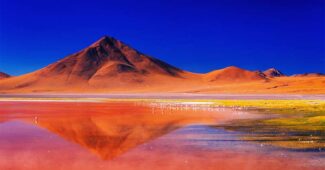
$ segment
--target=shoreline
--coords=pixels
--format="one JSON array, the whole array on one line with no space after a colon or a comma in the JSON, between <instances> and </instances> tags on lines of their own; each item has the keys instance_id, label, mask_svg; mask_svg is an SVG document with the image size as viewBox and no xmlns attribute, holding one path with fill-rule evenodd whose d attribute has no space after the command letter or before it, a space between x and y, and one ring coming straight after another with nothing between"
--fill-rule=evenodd
<instances>
[{"instance_id":1,"label":"shoreline","mask_svg":"<svg viewBox=\"0 0 325 170\"><path fill-rule=\"evenodd\" d=\"M302 94L206 94L184 93L100 93L102 94L94 93L55 93L57 94L51 93L28 93L24 94L0 94L0 99L7 98L72 98L70 99L77 98L75 99L84 98L96 98L101 99L99 98L108 99L205 99L234 100L325 100L325 95L323 94L316 95Z\"/></svg>"}]
</instances>

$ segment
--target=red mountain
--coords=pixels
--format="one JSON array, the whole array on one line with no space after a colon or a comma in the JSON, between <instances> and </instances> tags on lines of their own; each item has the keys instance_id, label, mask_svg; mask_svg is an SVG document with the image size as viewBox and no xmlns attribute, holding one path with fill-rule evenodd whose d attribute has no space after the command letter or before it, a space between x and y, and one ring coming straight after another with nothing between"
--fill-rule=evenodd
<instances>
[{"instance_id":1,"label":"red mountain","mask_svg":"<svg viewBox=\"0 0 325 170\"><path fill-rule=\"evenodd\" d=\"M168 64L155 58L147 56L128 46L122 42L111 37L105 36L90 46L84 49L79 52L65 58L60 61L49 66L42 70L42 75L60 76L66 76L68 82L76 80L88 80L97 79L103 77L107 77L123 73L131 73L139 75L143 75L158 74L169 76L175 76L173 77L181 76L182 70Z\"/></svg>"},{"instance_id":2,"label":"red mountain","mask_svg":"<svg viewBox=\"0 0 325 170\"><path fill-rule=\"evenodd\" d=\"M155 58L145 55L122 42L112 37L105 36L100 39L88 47L74 54L68 56L59 61L37 71L21 76L15 78L7 82L3 82L0 88L26 88L56 90L64 89L68 87L82 89L91 87L92 88L104 88L128 86L131 84L136 84L140 85L145 81L147 85L154 84L161 80L170 79L181 79L192 73L184 71Z\"/></svg>"}]
</instances>

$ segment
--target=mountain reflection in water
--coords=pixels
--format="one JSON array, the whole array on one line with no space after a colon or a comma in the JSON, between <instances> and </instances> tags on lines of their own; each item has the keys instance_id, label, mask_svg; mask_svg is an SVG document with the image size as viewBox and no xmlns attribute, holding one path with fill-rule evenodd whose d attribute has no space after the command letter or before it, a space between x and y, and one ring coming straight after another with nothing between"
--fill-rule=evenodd
<instances>
[{"instance_id":1,"label":"mountain reflection in water","mask_svg":"<svg viewBox=\"0 0 325 170\"><path fill-rule=\"evenodd\" d=\"M56 158L48 158L44 152L38 152L38 148L29 152L38 159L53 159L53 163L64 164L60 169L87 169L96 167L100 169L110 168L115 169L131 169L143 162L152 162L139 169L177 169L181 168L190 169L196 168L207 169L214 169L218 165L222 169L231 169L246 164L248 169L258 165L272 169L282 168L291 169L302 168L292 163L296 159L285 159L289 165L285 166L281 163L281 159L277 158L273 160L261 152L261 156L255 153L250 153L250 148L255 147L254 152L259 152L255 145L243 143L231 143L226 140L222 143L211 142L217 139L214 135L221 133L209 126L235 119L248 118L256 118L256 115L219 108L212 108L200 103L192 103L175 105L156 103L146 104L127 102L94 103L62 102L0 102L0 109L0 144L4 148L0 153L4 154L15 155L12 151L18 153L25 149L23 145L36 145L47 148L52 145L58 147L53 152L61 151ZM29 164L26 168L26 160L1 157L0 166L6 169L45 169L40 165ZM68 160L85 158L84 162L92 160L90 167L84 166L82 161L70 168L67 160L62 161L60 157L70 156ZM96 155L101 159L90 158L74 146L62 146L64 141L76 144ZM51 133L42 132L39 136L36 129L27 130L27 134L23 132L26 126L35 126ZM164 167L158 160L170 161L171 165ZM32 135L34 131L37 137L29 142L27 135ZM54 134L63 140L53 137L49 140L45 138ZM47 169L56 169L55 165L48 164ZM218 150L216 144L225 149ZM74 155L74 152L83 153ZM22 125L21 131L17 130ZM230 147L234 149L228 152ZM246 162L249 158L252 162ZM191 163L194 167L188 167ZM222 166L219 161L224 162ZM198 127L203 130L198 131ZM233 165L228 163L233 161Z\"/></svg>"},{"instance_id":2,"label":"mountain reflection in water","mask_svg":"<svg viewBox=\"0 0 325 170\"><path fill-rule=\"evenodd\" d=\"M172 110L161 107L149 107L142 105L138 105L131 103L107 103L95 104L91 103L86 105L82 103L40 103L36 104L35 103L21 103L17 106L12 105L12 103L6 103L5 105L14 107L2 107L1 112L6 118L6 111L16 115L16 119L32 123L38 126L46 129L69 141L76 143L86 148L99 156L103 159L111 159L123 153L136 146L168 133L174 130L192 123L212 122L215 120L224 118L222 114L201 113L205 116L199 116L195 114L198 110L189 111L189 109L179 110L176 112L171 112ZM12 117L8 113L7 117Z\"/></svg>"}]
</instances>

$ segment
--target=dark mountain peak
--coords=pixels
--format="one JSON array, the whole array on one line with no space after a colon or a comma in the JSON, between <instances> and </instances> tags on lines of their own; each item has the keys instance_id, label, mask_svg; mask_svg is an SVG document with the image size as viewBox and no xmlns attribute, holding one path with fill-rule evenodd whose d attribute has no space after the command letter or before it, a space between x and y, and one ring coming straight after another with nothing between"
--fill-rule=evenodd
<instances>
[{"instance_id":1,"label":"dark mountain peak","mask_svg":"<svg viewBox=\"0 0 325 170\"><path fill-rule=\"evenodd\" d=\"M129 54L135 55L139 55L143 54L141 53L135 49L123 42L113 37L109 36L104 36L102 37L92 44L84 49L83 51L87 52L85 53L90 53L91 56L98 56L114 54L119 53L124 56L128 55Z\"/></svg>"},{"instance_id":2,"label":"dark mountain peak","mask_svg":"<svg viewBox=\"0 0 325 170\"><path fill-rule=\"evenodd\" d=\"M113 37L105 35L105 36L102 37L92 44L90 47L106 46L108 45L111 46L115 46L116 44L120 44L121 42Z\"/></svg>"},{"instance_id":3,"label":"dark mountain peak","mask_svg":"<svg viewBox=\"0 0 325 170\"><path fill-rule=\"evenodd\" d=\"M264 71L263 73L268 77L278 77L285 76L282 72L275 68L271 68L269 69Z\"/></svg>"},{"instance_id":4,"label":"dark mountain peak","mask_svg":"<svg viewBox=\"0 0 325 170\"><path fill-rule=\"evenodd\" d=\"M273 67L266 70L267 71L281 72L279 70Z\"/></svg>"}]
</instances>

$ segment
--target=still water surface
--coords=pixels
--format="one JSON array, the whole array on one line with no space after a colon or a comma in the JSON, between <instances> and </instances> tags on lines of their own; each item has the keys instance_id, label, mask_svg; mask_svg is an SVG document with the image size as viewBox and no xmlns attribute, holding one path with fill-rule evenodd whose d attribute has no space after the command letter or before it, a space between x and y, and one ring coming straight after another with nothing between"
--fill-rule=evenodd
<instances>
[{"instance_id":1,"label":"still water surface","mask_svg":"<svg viewBox=\"0 0 325 170\"><path fill-rule=\"evenodd\" d=\"M45 102L35 101L31 102L13 101L8 102L2 101L0 105L0 169L7 169L64 170L117 169L115 170L134 169L224 169L230 170L245 169L249 170L260 169L325 169L325 157L324 152L299 152L267 145L256 142L240 140L241 132L225 130L222 126L234 120L247 119L262 119L263 115L245 111L235 110L227 108L214 108L204 103L181 103L177 104L159 103L113 102Z\"/></svg>"}]
</instances>

